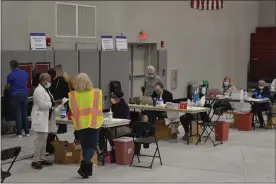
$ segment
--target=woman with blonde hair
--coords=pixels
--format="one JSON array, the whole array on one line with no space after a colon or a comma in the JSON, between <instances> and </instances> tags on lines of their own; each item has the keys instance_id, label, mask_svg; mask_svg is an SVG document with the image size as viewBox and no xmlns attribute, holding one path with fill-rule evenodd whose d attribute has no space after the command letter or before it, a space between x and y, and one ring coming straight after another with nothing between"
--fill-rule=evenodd
<instances>
[{"instance_id":1,"label":"woman with blonde hair","mask_svg":"<svg viewBox=\"0 0 276 184\"><path fill-rule=\"evenodd\" d=\"M223 96L224 95L228 93L229 95L236 90L236 87L234 86L232 81L231 78L227 77L224 77L222 87ZM233 109L232 105L235 105L233 104L231 105L229 101L218 101L214 103L213 108L215 109L219 107L223 107L226 109L224 109L225 111L232 110L233 110Z\"/></svg>"},{"instance_id":2,"label":"woman with blonde hair","mask_svg":"<svg viewBox=\"0 0 276 184\"><path fill-rule=\"evenodd\" d=\"M71 80L67 73L62 70L62 66L60 65L59 65L54 68L55 72L49 70L48 72L51 76L53 79L52 84L50 88L50 91L53 96L55 100L66 98L68 98L68 93L73 89ZM58 124L58 129L57 133L66 133L67 131L67 125L65 124L60 124L59 126ZM52 68L51 70L53 70Z\"/></svg>"},{"instance_id":3,"label":"woman with blonde hair","mask_svg":"<svg viewBox=\"0 0 276 184\"><path fill-rule=\"evenodd\" d=\"M99 134L99 130L102 124L103 119L102 102L102 90L93 87L93 85L87 74L83 73L78 74L73 83L75 90L69 93L69 104L72 115L74 128L76 136L82 147L83 160L78 171L78 172L83 178L87 178L92 175L92 171L93 165L91 160L96 150L98 141Z\"/></svg>"}]
</instances>

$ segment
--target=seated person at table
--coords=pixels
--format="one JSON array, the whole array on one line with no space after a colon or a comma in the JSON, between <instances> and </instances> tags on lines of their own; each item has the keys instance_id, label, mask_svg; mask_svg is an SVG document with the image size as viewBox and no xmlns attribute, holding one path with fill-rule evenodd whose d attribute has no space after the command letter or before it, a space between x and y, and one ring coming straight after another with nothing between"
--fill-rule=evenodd
<instances>
[{"instance_id":1,"label":"seated person at table","mask_svg":"<svg viewBox=\"0 0 276 184\"><path fill-rule=\"evenodd\" d=\"M183 137L183 140L188 140L190 127L190 123L197 120L197 114L193 114L187 113L180 117L180 121L184 129L185 133ZM188 98L188 106L203 107L205 106L205 103L206 99L204 94L200 93L199 96L193 96L193 98L189 97ZM203 120L204 121L208 120L208 114L205 112L201 113L200 114L199 119Z\"/></svg>"},{"instance_id":2,"label":"seated person at table","mask_svg":"<svg viewBox=\"0 0 276 184\"><path fill-rule=\"evenodd\" d=\"M155 84L155 89L152 94L151 96L152 98L156 98L157 102L161 97L163 99L164 105L167 102L173 102L173 97L172 93L165 89L164 88L163 84L160 82L159 82ZM166 112L162 111L144 111L143 114L143 120L146 121L155 122L156 118L161 119L163 119L167 117L167 116Z\"/></svg>"},{"instance_id":3,"label":"seated person at table","mask_svg":"<svg viewBox=\"0 0 276 184\"><path fill-rule=\"evenodd\" d=\"M232 82L232 81L229 77L225 77L223 81L222 87L222 91L223 95L228 94L230 94L237 89L235 87ZM213 108L215 109L219 107L224 107L226 111L227 110L231 110L233 109L231 105L232 104L227 101L218 101L214 103Z\"/></svg>"},{"instance_id":4,"label":"seated person at table","mask_svg":"<svg viewBox=\"0 0 276 184\"><path fill-rule=\"evenodd\" d=\"M271 98L271 92L268 86L265 86L265 81L263 80L259 80L258 82L258 86L253 93L252 97L256 99ZM260 128L263 128L264 126L264 121L262 113L263 111L267 111L270 109L270 105L269 102L267 103L255 103L252 107L252 111L250 111L256 114L257 114L260 125Z\"/></svg>"},{"instance_id":5,"label":"seated person at table","mask_svg":"<svg viewBox=\"0 0 276 184\"><path fill-rule=\"evenodd\" d=\"M130 119L130 110L128 105L124 99L123 97L124 93L120 91L116 91L111 94L111 102L112 104L111 109L113 114L113 118L124 119ZM107 132L107 138L109 141L110 145L114 146L112 140L119 137L130 134L131 132L129 125L125 125L127 126L123 126L111 128L109 132ZM105 131L107 131L103 128L100 129L99 142L99 146L101 150L103 150L105 145L104 140L105 142Z\"/></svg>"}]
</instances>

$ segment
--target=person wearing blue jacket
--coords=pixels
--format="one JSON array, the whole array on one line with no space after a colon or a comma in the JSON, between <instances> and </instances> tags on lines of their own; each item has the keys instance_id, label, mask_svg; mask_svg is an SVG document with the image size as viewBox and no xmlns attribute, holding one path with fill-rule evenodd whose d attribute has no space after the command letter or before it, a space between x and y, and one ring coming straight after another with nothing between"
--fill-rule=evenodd
<instances>
[{"instance_id":1,"label":"person wearing blue jacket","mask_svg":"<svg viewBox=\"0 0 276 184\"><path fill-rule=\"evenodd\" d=\"M269 87L267 86L265 86L265 81L263 80L259 80L258 82L258 86L253 93L252 98L259 99L264 99L266 98L271 99L271 92ZM270 104L268 103L255 103L252 108L252 112L256 114L257 114L259 120L260 126L260 128L263 128L264 126L264 121L263 117L262 112L267 111L270 109Z\"/></svg>"}]
</instances>

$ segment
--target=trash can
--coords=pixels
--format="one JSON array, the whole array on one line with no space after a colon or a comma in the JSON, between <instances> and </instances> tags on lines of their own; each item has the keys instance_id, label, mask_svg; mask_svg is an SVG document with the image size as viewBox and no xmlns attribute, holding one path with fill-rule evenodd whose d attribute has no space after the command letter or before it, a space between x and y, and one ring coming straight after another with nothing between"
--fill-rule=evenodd
<instances>
[{"instance_id":1,"label":"trash can","mask_svg":"<svg viewBox=\"0 0 276 184\"><path fill-rule=\"evenodd\" d=\"M215 140L218 141L227 141L229 136L229 126L230 126L229 122L224 121L220 121L220 123L219 121L217 125L216 123L215 130Z\"/></svg>"},{"instance_id":2,"label":"trash can","mask_svg":"<svg viewBox=\"0 0 276 184\"><path fill-rule=\"evenodd\" d=\"M122 137L114 140L113 141L115 145L116 160L116 164L121 165L129 165L131 163L132 157L134 153L134 143L132 138L130 137Z\"/></svg>"},{"instance_id":3,"label":"trash can","mask_svg":"<svg viewBox=\"0 0 276 184\"><path fill-rule=\"evenodd\" d=\"M239 131L250 131L252 130L252 126L253 114L251 113L236 113L235 118L236 122L236 126Z\"/></svg>"}]
</instances>

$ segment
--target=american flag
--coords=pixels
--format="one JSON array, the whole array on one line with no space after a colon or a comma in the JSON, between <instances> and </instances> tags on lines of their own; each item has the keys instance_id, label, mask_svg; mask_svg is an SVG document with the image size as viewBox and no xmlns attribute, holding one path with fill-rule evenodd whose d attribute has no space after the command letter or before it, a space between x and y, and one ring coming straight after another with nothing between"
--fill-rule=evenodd
<instances>
[{"instance_id":1,"label":"american flag","mask_svg":"<svg viewBox=\"0 0 276 184\"><path fill-rule=\"evenodd\" d=\"M223 8L223 0L191 0L191 8L195 9L208 10L218 10Z\"/></svg>"}]
</instances>

